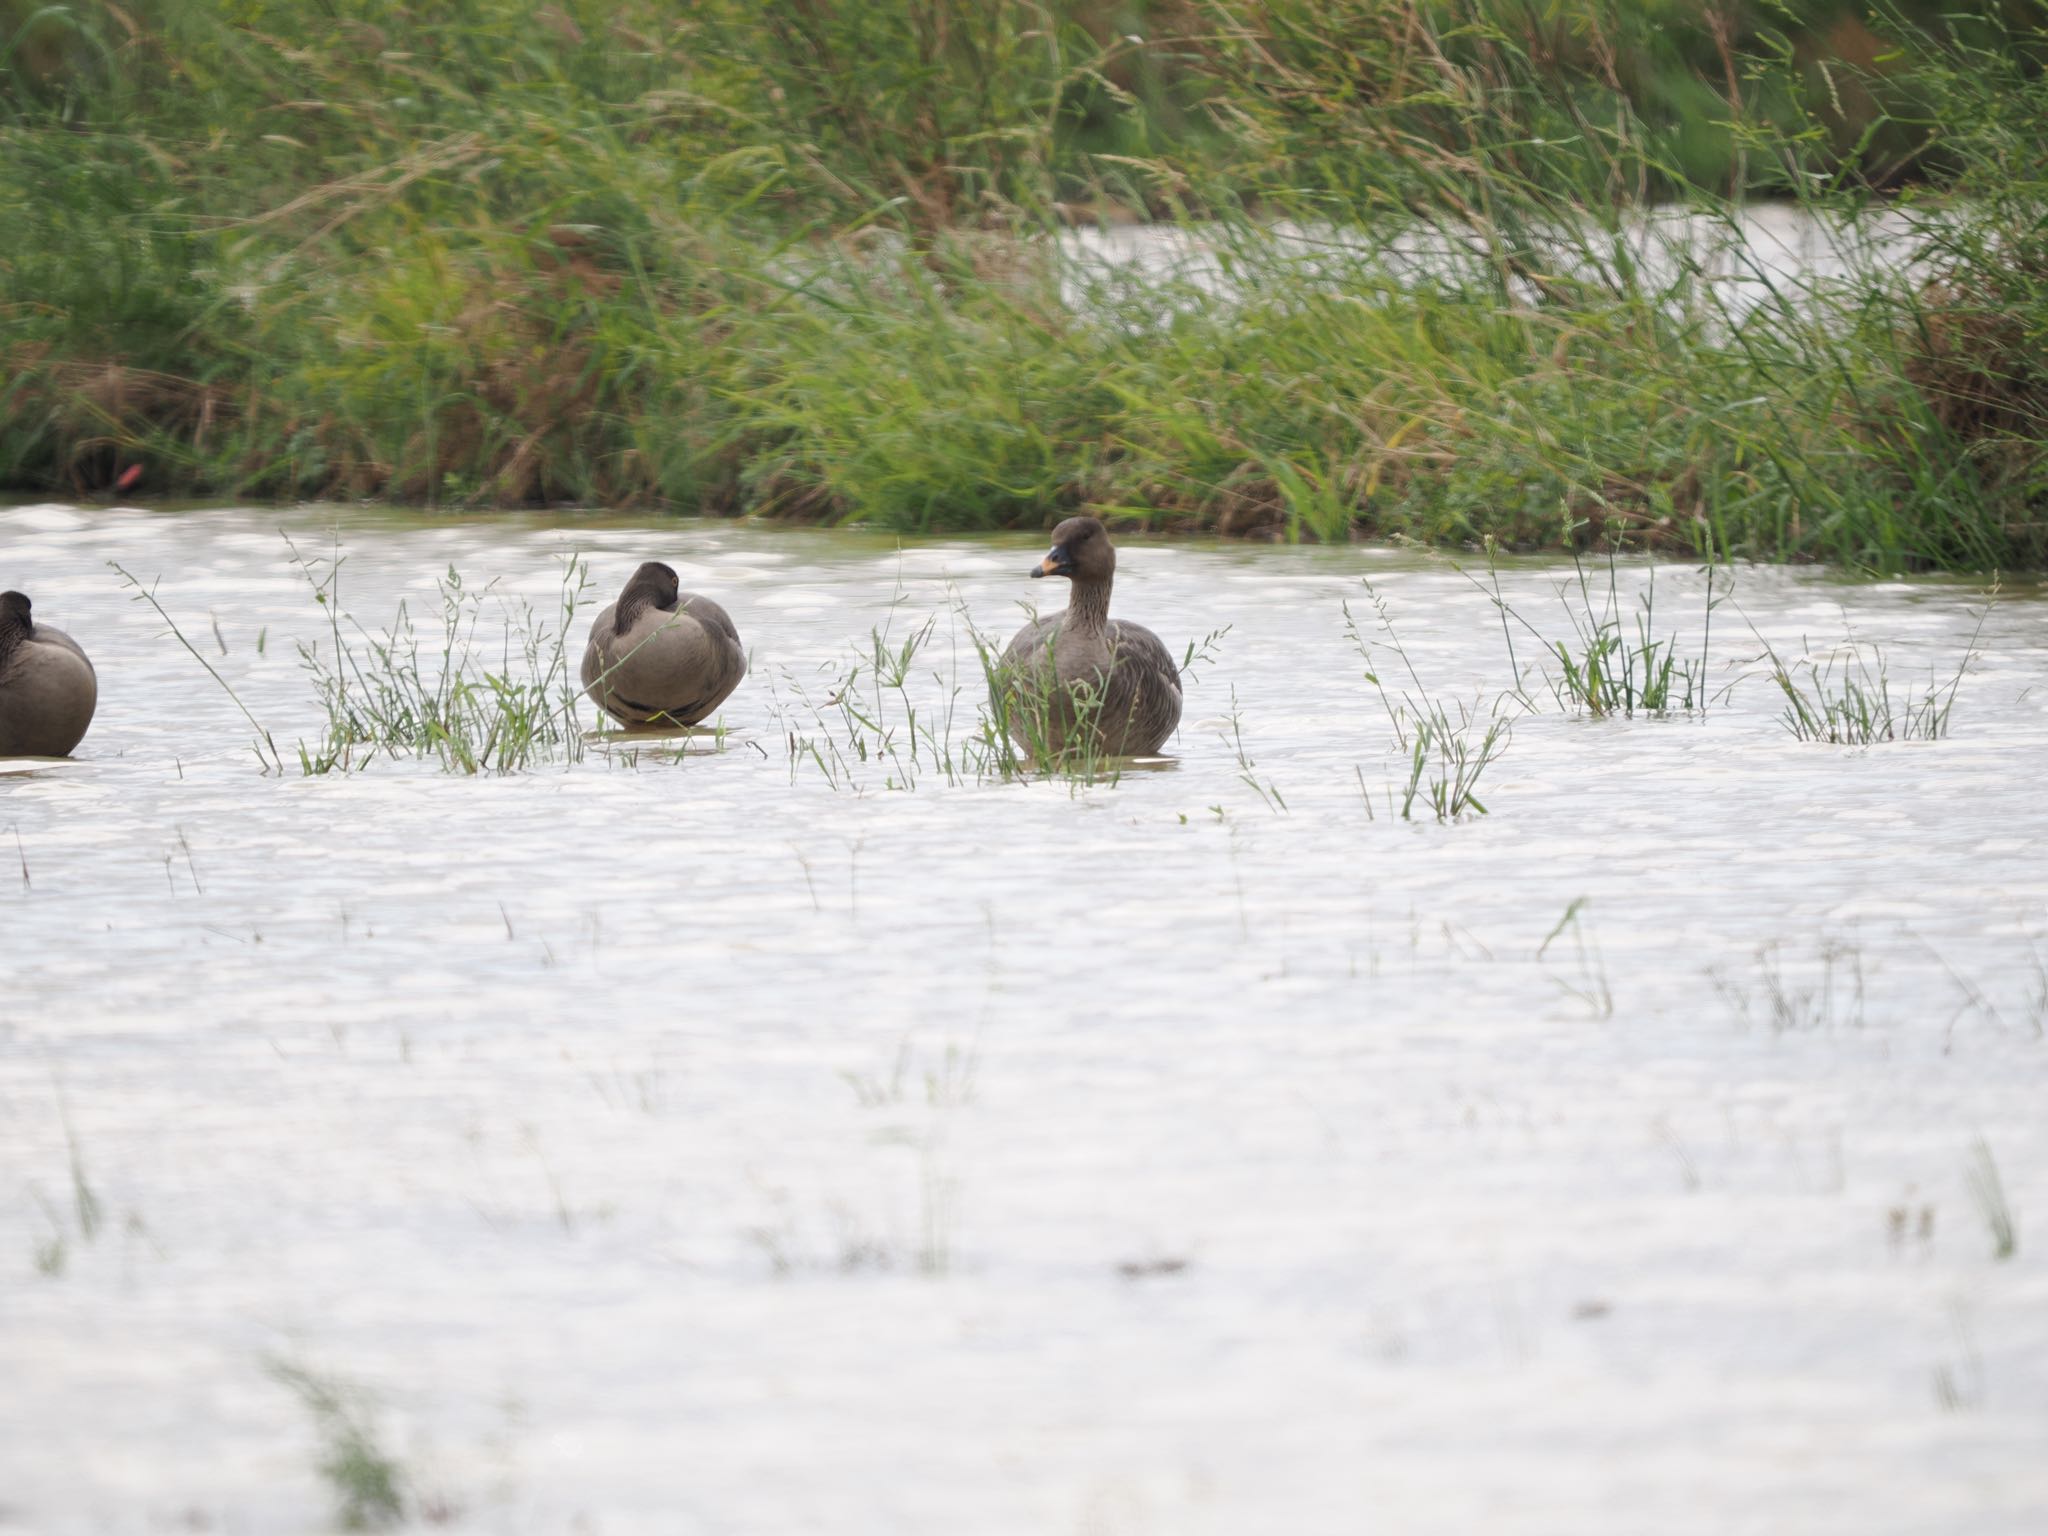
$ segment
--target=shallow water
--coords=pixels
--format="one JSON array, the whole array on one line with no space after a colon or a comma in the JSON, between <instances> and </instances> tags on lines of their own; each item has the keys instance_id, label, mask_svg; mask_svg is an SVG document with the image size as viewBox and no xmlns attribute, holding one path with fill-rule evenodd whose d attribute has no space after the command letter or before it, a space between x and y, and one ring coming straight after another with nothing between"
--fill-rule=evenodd
<instances>
[{"instance_id":1,"label":"shallow water","mask_svg":"<svg viewBox=\"0 0 2048 1536\"><path fill-rule=\"evenodd\" d=\"M1732 606L1716 612L1707 665L1728 696L1702 719L1584 721L1538 701L1480 787L1492 815L1448 826L1389 815L1400 758L1339 606L1371 633L1370 577L1434 692L1484 702L1515 686L1496 611L1446 560L1379 550L1129 543L1116 608L1181 645L1230 624L1191 696L1173 767L1113 783L831 784L787 752L796 689L816 695L870 627L940 615L939 668L955 603L1006 633L1038 545L1018 538L928 544L744 525L39 508L0 509L1 576L95 656L102 710L75 763L0 778L0 1531L284 1531L331 1524L315 1419L271 1371L282 1360L356 1386L422 1517L459 1532L1351 1532L2038 1531L2048 1522L2047 1046L2048 600L2010 586L1984 626L1947 741L1848 750L1793 741ZM602 602L640 558L663 557L731 610L755 657L716 755L586 761L497 779L384 762L354 777L261 776L235 707L102 563L114 557L147 581L285 748L318 725L292 643L325 630L275 531L317 544L340 520L348 609L376 625L450 564L546 605L567 550L590 556ZM1735 601L1781 650L1856 635L1886 645L1895 686L1955 668L1976 622L1977 588L1949 581L1847 585L1819 571L1741 570ZM1555 563L1506 569L1507 598L1540 628L1566 633ZM1984 1148L2018 1224L2018 1252L2001 1261L1971 1179ZM1697 642L1700 577L1660 568L1658 613ZM1250 777L1221 735L1234 691Z\"/></svg>"}]
</instances>

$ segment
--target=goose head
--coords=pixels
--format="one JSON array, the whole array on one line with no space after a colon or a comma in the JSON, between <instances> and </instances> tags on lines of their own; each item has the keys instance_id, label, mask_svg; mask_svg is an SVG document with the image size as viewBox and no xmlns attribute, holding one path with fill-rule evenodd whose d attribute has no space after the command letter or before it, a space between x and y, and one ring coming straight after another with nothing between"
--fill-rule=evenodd
<instances>
[{"instance_id":1,"label":"goose head","mask_svg":"<svg viewBox=\"0 0 2048 1536\"><path fill-rule=\"evenodd\" d=\"M11 649L17 641L33 637L34 627L31 617L32 601L23 593L16 591L0 592L0 652Z\"/></svg>"},{"instance_id":2,"label":"goose head","mask_svg":"<svg viewBox=\"0 0 2048 1536\"><path fill-rule=\"evenodd\" d=\"M650 561L639 566L622 591L615 608L615 626L622 631L629 628L642 612L649 607L665 612L673 611L679 598L679 584L677 573L665 563Z\"/></svg>"},{"instance_id":3,"label":"goose head","mask_svg":"<svg viewBox=\"0 0 2048 1536\"><path fill-rule=\"evenodd\" d=\"M665 563L650 561L640 565L628 582L622 594L622 601L636 599L662 609L673 608L679 593L679 580L676 572Z\"/></svg>"},{"instance_id":4,"label":"goose head","mask_svg":"<svg viewBox=\"0 0 2048 1536\"><path fill-rule=\"evenodd\" d=\"M1066 519L1053 530L1051 550L1029 573L1033 577L1064 576L1079 582L1101 582L1110 579L1115 569L1115 552L1103 524L1094 517L1082 516Z\"/></svg>"}]
</instances>

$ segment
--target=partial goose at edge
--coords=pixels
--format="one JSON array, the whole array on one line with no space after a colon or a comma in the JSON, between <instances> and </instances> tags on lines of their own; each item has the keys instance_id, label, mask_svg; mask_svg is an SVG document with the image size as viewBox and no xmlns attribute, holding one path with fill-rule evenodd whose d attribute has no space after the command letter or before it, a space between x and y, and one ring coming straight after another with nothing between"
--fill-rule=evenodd
<instances>
[{"instance_id":1,"label":"partial goose at edge","mask_svg":"<svg viewBox=\"0 0 2048 1536\"><path fill-rule=\"evenodd\" d=\"M31 599L17 591L0 592L0 757L67 757L83 738L93 718L97 701L97 672L79 645L65 632L33 620Z\"/></svg>"}]
</instances>

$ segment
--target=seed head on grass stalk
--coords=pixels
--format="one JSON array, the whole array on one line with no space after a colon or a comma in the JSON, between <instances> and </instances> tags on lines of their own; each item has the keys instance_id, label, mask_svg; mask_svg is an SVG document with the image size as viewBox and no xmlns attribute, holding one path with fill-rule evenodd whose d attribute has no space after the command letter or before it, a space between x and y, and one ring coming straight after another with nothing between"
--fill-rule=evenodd
<instances>
[{"instance_id":1,"label":"seed head on grass stalk","mask_svg":"<svg viewBox=\"0 0 2048 1536\"><path fill-rule=\"evenodd\" d=\"M271 735L253 715L230 684L221 675L208 658L193 645L155 595L155 584L145 587L140 581L117 562L109 561L109 565L121 578L124 585L134 593L134 600L147 602L164 621L170 633L207 672L227 695L257 734L257 756L265 771L283 774L284 766Z\"/></svg>"},{"instance_id":2,"label":"seed head on grass stalk","mask_svg":"<svg viewBox=\"0 0 2048 1536\"><path fill-rule=\"evenodd\" d=\"M558 755L577 762L584 750L576 716L583 695L569 665L567 648L576 613L590 585L587 564L573 553L563 564L559 617L551 626L522 601L516 612L507 606L495 667L478 639L486 602L498 583L473 588L452 565L439 580L440 633L424 642L404 601L384 633L374 636L343 611L340 587L344 556L305 557L286 535L291 558L326 615L332 658L303 642L299 654L327 718L326 734L317 747L300 746L301 768L308 774L365 769L381 754L437 758L445 766L465 773L518 771Z\"/></svg>"},{"instance_id":3,"label":"seed head on grass stalk","mask_svg":"<svg viewBox=\"0 0 2048 1536\"><path fill-rule=\"evenodd\" d=\"M1744 614L1744 620L1763 649L1769 672L1786 701L1779 720L1796 739L1843 745L1867 745L1882 741L1940 740L1948 736L1954 703L1984 626L1999 596L1997 583L1989 589L1955 671L1945 684L1934 676L1920 695L1893 693L1885 652L1849 636L1846 645L1816 663L1810 655L1787 662Z\"/></svg>"},{"instance_id":4,"label":"seed head on grass stalk","mask_svg":"<svg viewBox=\"0 0 2048 1536\"><path fill-rule=\"evenodd\" d=\"M1426 689L1394 626L1384 600L1368 580L1365 587L1387 641L1400 658L1414 691L1403 691L1400 705L1393 703L1375 665L1369 643L1359 629L1347 603L1342 605L1346 631L1365 664L1365 678L1375 686L1407 763L1408 775L1399 809L1403 820L1413 820L1417 799L1422 797L1439 822L1449 822L1468 814L1488 815L1488 808L1476 792L1487 767L1505 751L1511 739L1511 726L1497 705L1483 718L1460 703L1455 713Z\"/></svg>"}]
</instances>

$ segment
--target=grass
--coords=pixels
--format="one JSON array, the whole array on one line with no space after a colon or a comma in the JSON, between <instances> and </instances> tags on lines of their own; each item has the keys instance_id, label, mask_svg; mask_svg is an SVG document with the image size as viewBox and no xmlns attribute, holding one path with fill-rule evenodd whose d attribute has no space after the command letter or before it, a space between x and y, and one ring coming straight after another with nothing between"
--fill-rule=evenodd
<instances>
[{"instance_id":1,"label":"grass","mask_svg":"<svg viewBox=\"0 0 2048 1536\"><path fill-rule=\"evenodd\" d=\"M325 636L297 644L325 728L296 749L302 774L360 771L383 759L425 760L464 774L515 772L586 756L582 684L569 659L579 613L589 607L589 567L573 552L563 560L559 600L545 613L448 568L438 580L432 618L423 628L406 601L380 633L364 628L343 604L344 554L306 555L286 537L288 556L320 613ZM1100 706L1092 688L1047 691L1022 678L958 600L902 628L893 616L808 684L787 672L764 679L792 783L812 769L833 789L909 791L934 781L951 785L1055 778L1073 787L1116 783L1129 762L1103 756L1090 723ZM1489 813L1479 785L1512 740L1508 702L1533 711L1513 642L1516 627L1536 637L1559 672L1545 675L1557 706L1602 719L1706 710L1708 685L1717 567L1706 566L1698 655L1658 628L1654 565L1633 608L1634 642L1624 639L1620 565L1610 552L1603 593L1575 556L1572 579L1557 589L1574 638L1552 639L1503 596L1498 577L1475 583L1498 612L1514 681L1489 707L1444 699L1426 687L1379 592L1364 583L1380 630L1408 679L1396 701L1347 602L1343 623L1393 728L1399 774L1383 795L1391 816L1449 821ZM1752 626L1772 680L1786 700L1780 722L1799 739L1845 744L1942 739L1998 589L1993 585L1953 675L1932 677L1919 693L1893 689L1884 652L1853 640L1840 651L1786 658ZM284 772L283 760L268 731L140 579L113 565L136 601L147 602L251 724L264 772ZM1255 771L1234 686L1222 737L1244 784L1275 814L1288 811L1279 785ZM686 743L639 744L632 733L617 733L605 755L623 766L695 755ZM1179 665L1186 688L1215 657L1227 627L1188 644ZM1356 772L1368 814L1376 814L1362 765ZM727 747L723 725L709 731L714 753ZM198 890L190 848L182 850Z\"/></svg>"},{"instance_id":2,"label":"grass","mask_svg":"<svg viewBox=\"0 0 2048 1536\"><path fill-rule=\"evenodd\" d=\"M822 1240L800 1223L785 1190L773 1187L767 1192L779 1211L776 1220L750 1228L746 1235L764 1253L775 1276L787 1277L802 1271L854 1274L900 1269L939 1279L954 1271L958 1184L951 1170L948 1141L952 1118L975 1102L980 1061L979 1036L964 1046L949 1039L937 1061L927 1058L918 1072L918 1053L909 1035L899 1043L886 1073L843 1070L840 1074L861 1109L884 1119L863 1139L874 1147L910 1152L915 1164L916 1237L886 1236L897 1223L871 1221L841 1201L828 1201L824 1210L832 1232Z\"/></svg>"},{"instance_id":3,"label":"grass","mask_svg":"<svg viewBox=\"0 0 2048 1536\"><path fill-rule=\"evenodd\" d=\"M142 491L248 497L371 496L436 505L594 503L869 522L905 531L1042 525L1083 506L1125 525L1570 550L1610 526L1630 545L1697 555L1825 558L1864 568L2031 569L2048 564L2048 392L2033 362L2048 307L2048 89L2033 31L2043 4L1782 8L1488 0L1160 0L1111 13L1098 4L699 6L451 0L427 22L368 4L24 8L0 3L0 208L12 235L0 272L0 488L78 496L109 492L139 468ZM1916 266L1845 240L1841 275L1785 277L1728 238L1763 198L1848 230L1882 210L1924 253ZM1103 267L1065 231L1135 213L1176 229L1206 254L1173 270ZM1699 214L1688 229L1643 211L1667 196Z\"/></svg>"},{"instance_id":4,"label":"grass","mask_svg":"<svg viewBox=\"0 0 2048 1536\"><path fill-rule=\"evenodd\" d=\"M1745 1027L1759 1023L1775 1034L1833 1031L1838 1028L1861 1030L1866 1024L1867 985L1863 951L1860 943L1826 935L1817 941L1813 955L1788 963L1782 946L1775 941L1759 946L1754 955L1754 981L1737 977L1725 967L1713 968L1708 974L1717 991L1730 1004Z\"/></svg>"},{"instance_id":5,"label":"grass","mask_svg":"<svg viewBox=\"0 0 2048 1536\"><path fill-rule=\"evenodd\" d=\"M559 597L549 612L500 592L497 579L476 585L451 565L437 580L430 618L422 622L402 599L392 620L379 632L366 628L347 609L342 588L346 559L337 542L327 554L307 554L286 535L286 552L320 616L324 637L298 642L298 655L324 725L317 740L297 742L296 759L304 777L364 771L380 760L431 761L460 774L513 773L552 763L579 763L588 753L579 662L572 659L580 615L591 607L589 565L573 552L562 561ZM155 596L155 589L114 564L124 584L164 620L169 635L200 663L255 730L257 756L266 773L287 771L273 737ZM693 754L681 744L626 732L613 739L624 744L606 756L632 765L648 754L674 761ZM710 729L714 751L725 747L724 728Z\"/></svg>"},{"instance_id":6,"label":"grass","mask_svg":"<svg viewBox=\"0 0 2048 1536\"><path fill-rule=\"evenodd\" d=\"M1552 978L1564 992L1585 1006L1592 1018L1604 1021L1614 1017L1615 1006L1611 985L1598 942L1591 932L1585 916L1591 898L1581 896L1570 902L1559 919L1535 951L1534 958L1541 961L1553 945L1567 933L1571 935L1577 971L1576 979Z\"/></svg>"},{"instance_id":7,"label":"grass","mask_svg":"<svg viewBox=\"0 0 2048 1536\"><path fill-rule=\"evenodd\" d=\"M1245 744L1242 727L1242 715L1234 684L1230 691L1231 708L1227 719L1228 735L1222 738L1231 751L1237 765L1239 780L1254 792L1266 807L1277 814L1288 814L1286 802L1277 784L1270 779L1261 780L1256 772L1256 761L1250 755Z\"/></svg>"},{"instance_id":8,"label":"grass","mask_svg":"<svg viewBox=\"0 0 2048 1536\"><path fill-rule=\"evenodd\" d=\"M894 1125L876 1134L878 1143L904 1147L912 1152L917 1162L919 1235L913 1257L916 1270L927 1277L942 1277L952 1269L957 1187L948 1159L948 1132L953 1114L975 1102L981 1043L977 1037L966 1049L949 1040L937 1066L927 1066L921 1075L922 1097L927 1113L920 1127ZM907 1037L900 1045L888 1080L851 1073L841 1074L864 1108L893 1111L904 1106L911 1045Z\"/></svg>"},{"instance_id":9,"label":"grass","mask_svg":"<svg viewBox=\"0 0 2048 1536\"><path fill-rule=\"evenodd\" d=\"M381 1445L370 1401L361 1389L332 1376L286 1360L274 1359L266 1363L271 1378L292 1392L312 1418L321 1443L318 1470L333 1496L337 1521L345 1531L372 1531L392 1528L407 1518L406 1478L401 1464Z\"/></svg>"},{"instance_id":10,"label":"grass","mask_svg":"<svg viewBox=\"0 0 2048 1536\"><path fill-rule=\"evenodd\" d=\"M769 677L770 705L785 745L791 783L810 770L835 789L909 791L928 781L956 784L1051 780L1076 788L1115 784L1128 767L1127 760L1105 756L1091 726L1101 710L1095 691L1082 685L1062 693L1028 685L1003 658L1004 642L978 628L962 603L954 602L942 629L938 612L900 629L894 619L873 628L845 659L825 663L810 683L783 670L780 685ZM1195 686L1201 670L1215 659L1227 626L1187 645L1180 663L1183 686Z\"/></svg>"},{"instance_id":11,"label":"grass","mask_svg":"<svg viewBox=\"0 0 2048 1536\"><path fill-rule=\"evenodd\" d=\"M1994 1158L1987 1142L1979 1137L1965 1170L1971 1193L1990 1234L1994 1260L2005 1261L2018 1252L2018 1232L2016 1219L2007 1200Z\"/></svg>"},{"instance_id":12,"label":"grass","mask_svg":"<svg viewBox=\"0 0 2048 1536\"><path fill-rule=\"evenodd\" d=\"M304 776L364 771L381 760L430 761L462 774L508 773L584 759L591 739L582 728L585 691L571 657L580 614L590 606L588 564L573 552L563 560L559 598L550 612L502 595L495 580L475 585L451 565L437 580L430 620L418 621L405 600L381 632L365 628L346 607L343 582L347 558L336 543L326 554L306 554L286 535L285 550L320 615L322 636L298 642L298 654L324 725L319 738L297 742L298 767ZM1116 782L1126 763L1103 755L1090 725L1100 706L1091 688L1051 691L1019 685L995 640L975 627L963 604L954 603L944 632L937 612L899 631L894 620L873 628L849 660L821 668L822 684L765 679L793 782L808 767L836 789L914 790L929 779L954 784L1049 778L1075 787ZM163 618L169 634L201 665L252 725L265 773L286 771L272 737L206 655L187 637L148 586L116 564L121 581ZM629 731L613 738L608 758L632 767L649 753L667 760L693 755L681 744L644 745ZM1180 666L1187 687L1214 658L1227 626L1187 645ZM1276 788L1253 777L1233 692L1232 735L1243 778L1270 806L1284 810ZM723 726L711 730L715 750L725 749Z\"/></svg>"},{"instance_id":13,"label":"grass","mask_svg":"<svg viewBox=\"0 0 2048 1536\"><path fill-rule=\"evenodd\" d=\"M71 1199L71 1224L80 1243L89 1246L97 1240L108 1219L105 1204L89 1178L82 1149L62 1092L57 1097L57 1108L65 1139ZM69 1263L71 1247L64 1214L39 1189L30 1189L52 1231L50 1236L37 1244L32 1258L37 1272L47 1278L61 1277ZM131 1213L130 1226L139 1228L139 1221Z\"/></svg>"},{"instance_id":14,"label":"grass","mask_svg":"<svg viewBox=\"0 0 2048 1536\"><path fill-rule=\"evenodd\" d=\"M1383 705L1405 764L1406 779L1401 789L1397 813L1403 821L1415 819L1419 802L1440 823L1488 813L1488 807L1478 796L1479 783L1487 768L1504 753L1511 740L1511 724L1496 706L1484 713L1460 703L1448 705L1428 691L1400 639L1384 600L1368 581L1364 584L1382 633L1404 668L1412 691L1403 690L1399 704L1394 702L1376 668L1370 643L1359 629L1347 602L1342 606L1346 631L1365 665L1364 678L1373 685ZM1394 809L1392 789L1388 790L1388 805Z\"/></svg>"},{"instance_id":15,"label":"grass","mask_svg":"<svg viewBox=\"0 0 2048 1536\"><path fill-rule=\"evenodd\" d=\"M1894 692L1884 651L1853 640L1815 661L1810 654L1788 662L1758 634L1771 678L1786 699L1780 722L1799 740L1862 746L1883 741L1934 741L1947 737L1956 696L1998 592L1994 585L1954 673L1946 681L1932 676L1922 690Z\"/></svg>"},{"instance_id":16,"label":"grass","mask_svg":"<svg viewBox=\"0 0 2048 1536\"><path fill-rule=\"evenodd\" d=\"M163 620L168 634L197 661L234 704L255 733L254 751L265 772L284 773L283 761L270 734L249 710L240 697L209 660L183 632L155 595L155 582L147 586L116 562L109 561L109 565L133 594L132 600L145 603Z\"/></svg>"},{"instance_id":17,"label":"grass","mask_svg":"<svg viewBox=\"0 0 2048 1536\"><path fill-rule=\"evenodd\" d=\"M1680 636L1658 631L1656 615L1656 566L1650 566L1645 587L1632 612L1633 643L1624 629L1617 551L1609 549L1605 591L1597 594L1583 560L1574 552L1574 580L1558 589L1560 602L1574 633L1570 641L1548 637L1501 596L1497 569L1489 568L1490 583L1481 585L1501 615L1510 664L1520 678L1510 621L1532 635L1560 670L1548 683L1558 706L1598 718L1702 712L1708 707L1707 669L1711 646L1716 566L1711 560L1704 568L1706 586L1697 659L1680 650Z\"/></svg>"},{"instance_id":18,"label":"grass","mask_svg":"<svg viewBox=\"0 0 2048 1536\"><path fill-rule=\"evenodd\" d=\"M558 606L553 614L537 614L529 603L503 600L494 582L475 587L452 566L438 579L433 626L423 634L405 601L382 633L365 631L343 608L341 580L346 557L336 548L326 556L305 556L286 538L291 560L326 619L327 643L300 642L299 657L328 724L319 742L298 747L301 771L308 776L367 768L380 756L431 759L464 774L517 771L543 762L580 759L586 748L578 714L583 690L569 651L577 613L589 605L589 567L573 554L564 561Z\"/></svg>"},{"instance_id":19,"label":"grass","mask_svg":"<svg viewBox=\"0 0 2048 1536\"><path fill-rule=\"evenodd\" d=\"M960 624L965 617L957 612L946 632L947 652L943 665L926 654L938 634L939 615L933 613L898 637L892 621L872 628L864 644L855 647L850 661L825 664L817 685L809 685L783 671L783 693L770 678L771 704L786 744L791 783L806 766L816 770L833 789L866 790L879 769L884 790L913 790L929 776L955 783L1010 776L1016 759L984 710L970 726L961 714L969 688L960 668ZM968 639L980 658L984 643L970 630ZM937 696L926 701L922 685L929 679Z\"/></svg>"}]
</instances>

